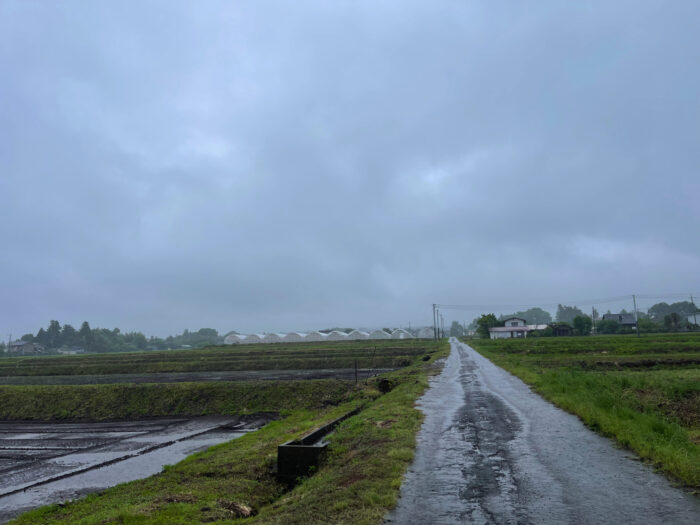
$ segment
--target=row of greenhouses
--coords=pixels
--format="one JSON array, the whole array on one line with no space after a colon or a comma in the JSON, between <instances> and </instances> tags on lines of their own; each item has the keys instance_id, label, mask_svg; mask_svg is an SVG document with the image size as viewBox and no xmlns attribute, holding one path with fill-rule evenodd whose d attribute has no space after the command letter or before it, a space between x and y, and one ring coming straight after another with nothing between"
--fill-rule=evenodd
<instances>
[{"instance_id":1,"label":"row of greenhouses","mask_svg":"<svg viewBox=\"0 0 700 525\"><path fill-rule=\"evenodd\" d=\"M426 328L418 331L415 336L407 330L397 329L390 332L380 329L368 331L353 330L347 333L342 331L336 330L328 332L314 331L304 333L300 332L253 334L228 334L224 340L224 344L249 344L272 343L316 342L331 341L367 340L388 339L433 338L433 332L431 328Z\"/></svg>"}]
</instances>

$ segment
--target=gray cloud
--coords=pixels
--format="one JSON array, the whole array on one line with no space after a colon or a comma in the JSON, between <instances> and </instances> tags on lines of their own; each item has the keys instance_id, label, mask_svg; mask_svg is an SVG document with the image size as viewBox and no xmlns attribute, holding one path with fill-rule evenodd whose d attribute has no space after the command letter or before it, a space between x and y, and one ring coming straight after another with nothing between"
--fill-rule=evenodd
<instances>
[{"instance_id":1,"label":"gray cloud","mask_svg":"<svg viewBox=\"0 0 700 525\"><path fill-rule=\"evenodd\" d=\"M389 325L430 323L430 303L522 304L640 292L697 290L699 205L700 129L700 40L695 26L700 10L696 2L509 3L507 2L402 2L206 3L62 3L53 5L3 2L0 12L0 203L2 330L34 331L50 319L163 334L203 326L245 331L307 329L333 325Z\"/></svg>"}]
</instances>

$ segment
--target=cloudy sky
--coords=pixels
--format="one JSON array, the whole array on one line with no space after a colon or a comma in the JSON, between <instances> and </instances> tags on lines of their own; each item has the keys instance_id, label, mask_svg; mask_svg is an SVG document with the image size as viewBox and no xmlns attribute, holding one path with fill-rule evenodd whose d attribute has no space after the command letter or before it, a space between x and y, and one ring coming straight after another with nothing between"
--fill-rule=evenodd
<instances>
[{"instance_id":1,"label":"cloudy sky","mask_svg":"<svg viewBox=\"0 0 700 525\"><path fill-rule=\"evenodd\" d=\"M300 330L336 326L399 326L431 323L431 303L535 305L631 294L687 293L700 291L700 3L695 0L567 2L432 1L206 2L36 2L1 0L0 11L0 337L33 331L53 320L164 335L204 326L244 332Z\"/></svg>"}]
</instances>

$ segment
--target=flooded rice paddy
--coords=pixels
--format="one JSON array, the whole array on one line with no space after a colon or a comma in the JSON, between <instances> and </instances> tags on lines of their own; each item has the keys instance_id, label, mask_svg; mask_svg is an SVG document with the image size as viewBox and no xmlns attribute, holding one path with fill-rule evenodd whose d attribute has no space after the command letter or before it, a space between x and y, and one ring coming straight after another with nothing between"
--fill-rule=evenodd
<instances>
[{"instance_id":1,"label":"flooded rice paddy","mask_svg":"<svg viewBox=\"0 0 700 525\"><path fill-rule=\"evenodd\" d=\"M63 502L125 482L143 478L160 472L165 465L173 464L196 452L256 430L268 422L269 417L261 416L244 420L234 417L172 418L133 422L88 423L28 423L0 422L0 522L3 523L30 509L51 503Z\"/></svg>"}]
</instances>

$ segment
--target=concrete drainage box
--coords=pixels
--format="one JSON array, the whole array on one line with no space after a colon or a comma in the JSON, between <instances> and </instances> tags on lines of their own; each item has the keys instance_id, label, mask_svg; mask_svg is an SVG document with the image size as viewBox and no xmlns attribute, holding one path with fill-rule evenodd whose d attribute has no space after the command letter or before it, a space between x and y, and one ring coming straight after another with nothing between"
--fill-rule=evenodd
<instances>
[{"instance_id":1,"label":"concrete drainage box","mask_svg":"<svg viewBox=\"0 0 700 525\"><path fill-rule=\"evenodd\" d=\"M278 470L277 475L279 480L294 484L298 478L311 475L323 459L329 443L324 439L340 422L360 412L361 407L359 407L323 426L318 428L296 440L289 441L278 446L278 453L277 464Z\"/></svg>"}]
</instances>

